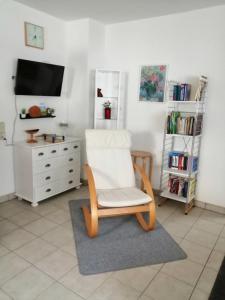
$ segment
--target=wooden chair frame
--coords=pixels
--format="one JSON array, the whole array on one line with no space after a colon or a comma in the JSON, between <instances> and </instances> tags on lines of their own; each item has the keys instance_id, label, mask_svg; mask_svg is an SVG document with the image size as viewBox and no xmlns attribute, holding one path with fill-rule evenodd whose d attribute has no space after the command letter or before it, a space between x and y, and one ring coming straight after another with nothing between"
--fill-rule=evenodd
<instances>
[{"instance_id":1,"label":"wooden chair frame","mask_svg":"<svg viewBox=\"0 0 225 300\"><path fill-rule=\"evenodd\" d=\"M138 172L142 179L144 185L144 189L149 196L151 197L152 201L146 204L134 206L109 208L104 207L104 208L99 205L97 201L97 196L93 174L91 169L89 165L85 164L84 168L87 176L90 198L90 208L86 207L82 207L83 215L84 215L85 223L87 231L89 237L94 238L98 233L98 219L104 217L110 217L122 215L134 214L136 217L140 225L145 231L149 231L154 229L155 225L155 204L154 197L152 189L151 184L143 168L138 165L134 163L133 166L135 171ZM142 214L144 212L148 212L148 222L146 222Z\"/></svg>"}]
</instances>

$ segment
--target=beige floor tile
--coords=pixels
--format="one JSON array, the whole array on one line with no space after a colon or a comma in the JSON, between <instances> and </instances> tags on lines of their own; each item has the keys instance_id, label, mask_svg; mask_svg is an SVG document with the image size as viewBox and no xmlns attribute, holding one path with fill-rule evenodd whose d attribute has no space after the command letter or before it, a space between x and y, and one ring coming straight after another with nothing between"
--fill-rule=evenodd
<instances>
[{"instance_id":1,"label":"beige floor tile","mask_svg":"<svg viewBox=\"0 0 225 300\"><path fill-rule=\"evenodd\" d=\"M157 219L160 223L162 223L177 209L174 207L169 207L165 205L166 206L161 207L157 207L156 209L156 213Z\"/></svg>"},{"instance_id":2,"label":"beige floor tile","mask_svg":"<svg viewBox=\"0 0 225 300\"><path fill-rule=\"evenodd\" d=\"M0 300L11 300L12 298L7 295L0 289Z\"/></svg>"},{"instance_id":3,"label":"beige floor tile","mask_svg":"<svg viewBox=\"0 0 225 300\"><path fill-rule=\"evenodd\" d=\"M206 220L199 218L195 224L194 224L193 228L202 230L203 231L210 232L208 233L214 234L218 236L222 230L223 226L224 225L220 224Z\"/></svg>"},{"instance_id":4,"label":"beige floor tile","mask_svg":"<svg viewBox=\"0 0 225 300\"><path fill-rule=\"evenodd\" d=\"M64 223L70 219L70 214L64 210L60 209L58 209L58 210L45 216L48 219L53 222L57 223L59 225Z\"/></svg>"},{"instance_id":5,"label":"beige floor tile","mask_svg":"<svg viewBox=\"0 0 225 300\"><path fill-rule=\"evenodd\" d=\"M0 257L10 252L9 251L9 250L3 246L1 244L0 247Z\"/></svg>"},{"instance_id":6,"label":"beige floor tile","mask_svg":"<svg viewBox=\"0 0 225 300\"><path fill-rule=\"evenodd\" d=\"M10 253L0 257L0 285L1 285L14 276L30 266L30 264L23 259L18 256L14 253Z\"/></svg>"},{"instance_id":7,"label":"beige floor tile","mask_svg":"<svg viewBox=\"0 0 225 300\"><path fill-rule=\"evenodd\" d=\"M225 238L225 225L220 235L221 237Z\"/></svg>"},{"instance_id":8,"label":"beige floor tile","mask_svg":"<svg viewBox=\"0 0 225 300\"><path fill-rule=\"evenodd\" d=\"M183 211L181 212L176 210L166 221L166 223L171 223L179 225L184 226L184 225L190 228L196 221L198 218L198 216L189 215L185 215Z\"/></svg>"},{"instance_id":9,"label":"beige floor tile","mask_svg":"<svg viewBox=\"0 0 225 300\"><path fill-rule=\"evenodd\" d=\"M225 254L225 238L220 237L217 241L214 249L217 251L219 251Z\"/></svg>"},{"instance_id":10,"label":"beige floor tile","mask_svg":"<svg viewBox=\"0 0 225 300\"><path fill-rule=\"evenodd\" d=\"M201 275L201 276L197 284L196 288L197 288L208 294L211 292L213 286L217 275L217 271L214 270L210 268L206 267Z\"/></svg>"},{"instance_id":11,"label":"beige floor tile","mask_svg":"<svg viewBox=\"0 0 225 300\"><path fill-rule=\"evenodd\" d=\"M207 263L206 266L209 267L218 272L219 270L224 257L224 254L222 252L214 250L211 254Z\"/></svg>"},{"instance_id":12,"label":"beige floor tile","mask_svg":"<svg viewBox=\"0 0 225 300\"><path fill-rule=\"evenodd\" d=\"M10 217L9 216L9 220L16 224L20 226L23 226L27 224L40 218L40 215L28 210L26 210L24 211Z\"/></svg>"},{"instance_id":13,"label":"beige floor tile","mask_svg":"<svg viewBox=\"0 0 225 300\"><path fill-rule=\"evenodd\" d=\"M119 281L114 278L108 278L93 294L89 299L92 300L129 300L137 300L140 293L130 287L123 284Z\"/></svg>"},{"instance_id":14,"label":"beige floor tile","mask_svg":"<svg viewBox=\"0 0 225 300\"><path fill-rule=\"evenodd\" d=\"M137 299L139 300L155 300L153 298L148 295L143 295L139 298Z\"/></svg>"},{"instance_id":15,"label":"beige floor tile","mask_svg":"<svg viewBox=\"0 0 225 300\"><path fill-rule=\"evenodd\" d=\"M17 275L2 286L3 291L4 291L8 294L15 300L32 300L36 298L40 293L46 289L52 284L53 280L48 276L37 269L33 267L31 267Z\"/></svg>"},{"instance_id":16,"label":"beige floor tile","mask_svg":"<svg viewBox=\"0 0 225 300\"><path fill-rule=\"evenodd\" d=\"M144 294L145 296L149 296L153 298L155 300L186 300L190 297L193 287L185 283L160 272L153 280L150 285L146 290Z\"/></svg>"},{"instance_id":17,"label":"beige floor tile","mask_svg":"<svg viewBox=\"0 0 225 300\"><path fill-rule=\"evenodd\" d=\"M70 290L67 289L62 285L56 282L55 282L46 290L39 295L36 299L37 300L81 300L84 299L74 293Z\"/></svg>"},{"instance_id":18,"label":"beige floor tile","mask_svg":"<svg viewBox=\"0 0 225 300\"><path fill-rule=\"evenodd\" d=\"M164 264L156 264L149 266L151 268L158 271L162 268Z\"/></svg>"},{"instance_id":19,"label":"beige floor tile","mask_svg":"<svg viewBox=\"0 0 225 300\"><path fill-rule=\"evenodd\" d=\"M78 266L76 266L69 272L59 280L64 286L72 290L76 293L82 297L86 298L90 296L95 290L97 288L112 274L110 273L106 273L94 275L87 276L81 275L79 271Z\"/></svg>"},{"instance_id":20,"label":"beige floor tile","mask_svg":"<svg viewBox=\"0 0 225 300\"><path fill-rule=\"evenodd\" d=\"M50 231L49 231L42 236L43 239L49 242L58 247L62 247L63 246L69 242L73 241L73 235L71 231L69 231L63 227L61 226L57 226L57 227Z\"/></svg>"},{"instance_id":21,"label":"beige floor tile","mask_svg":"<svg viewBox=\"0 0 225 300\"><path fill-rule=\"evenodd\" d=\"M185 260L178 261L167 263L164 266L161 270L162 272L174 277L179 280L181 280L189 284L194 286L196 283L203 269L203 265L198 264L187 259Z\"/></svg>"},{"instance_id":22,"label":"beige floor tile","mask_svg":"<svg viewBox=\"0 0 225 300\"><path fill-rule=\"evenodd\" d=\"M191 300L208 300L209 295L206 293L196 288L193 293L190 299Z\"/></svg>"},{"instance_id":23,"label":"beige floor tile","mask_svg":"<svg viewBox=\"0 0 225 300\"><path fill-rule=\"evenodd\" d=\"M58 208L50 201L52 200L47 200L40 202L38 206L33 208L32 207L32 211L42 216L44 216L48 214L52 213L58 210Z\"/></svg>"},{"instance_id":24,"label":"beige floor tile","mask_svg":"<svg viewBox=\"0 0 225 300\"><path fill-rule=\"evenodd\" d=\"M180 224L176 224L176 222L170 222L166 221L163 225L167 232L168 231L172 236L174 235L181 238L184 238L186 234L187 234L191 227L191 225Z\"/></svg>"},{"instance_id":25,"label":"beige floor tile","mask_svg":"<svg viewBox=\"0 0 225 300\"><path fill-rule=\"evenodd\" d=\"M202 246L208 247L209 248L213 248L216 242L217 238L217 236L206 232L198 229L194 229L194 228L189 231L189 233L185 236L185 240L186 239Z\"/></svg>"},{"instance_id":26,"label":"beige floor tile","mask_svg":"<svg viewBox=\"0 0 225 300\"><path fill-rule=\"evenodd\" d=\"M43 217L39 219L33 222L32 222L25 226L24 227L26 230L36 235L40 236L44 234L57 226L57 224L50 221Z\"/></svg>"},{"instance_id":27,"label":"beige floor tile","mask_svg":"<svg viewBox=\"0 0 225 300\"><path fill-rule=\"evenodd\" d=\"M0 240L1 244L7 248L11 250L14 250L18 248L32 240L36 238L34 235L22 229L17 229L12 232L8 234L1 237Z\"/></svg>"},{"instance_id":28,"label":"beige floor tile","mask_svg":"<svg viewBox=\"0 0 225 300\"><path fill-rule=\"evenodd\" d=\"M14 215L19 213L23 211L24 209L20 206L15 203L11 203L11 201L8 201L2 204L0 204L0 216L4 218L7 218Z\"/></svg>"},{"instance_id":29,"label":"beige floor tile","mask_svg":"<svg viewBox=\"0 0 225 300\"><path fill-rule=\"evenodd\" d=\"M221 214L214 212L206 210L205 209L201 216L201 219L203 219L207 220L211 222L216 222L214 223L223 224L224 226L225 222L225 218L224 214Z\"/></svg>"},{"instance_id":30,"label":"beige floor tile","mask_svg":"<svg viewBox=\"0 0 225 300\"><path fill-rule=\"evenodd\" d=\"M58 279L64 275L72 269L75 265L75 261L74 256L71 255L63 251L59 250L58 250L47 256L35 264L37 267L46 273L50 276L56 279Z\"/></svg>"},{"instance_id":31,"label":"beige floor tile","mask_svg":"<svg viewBox=\"0 0 225 300\"><path fill-rule=\"evenodd\" d=\"M138 291L142 292L147 286L157 273L158 271L152 268L146 267L138 267L140 268L135 268L124 270L118 271L114 273L113 274L113 278L117 279L124 284L129 286L137 290Z\"/></svg>"},{"instance_id":32,"label":"beige floor tile","mask_svg":"<svg viewBox=\"0 0 225 300\"><path fill-rule=\"evenodd\" d=\"M32 263L33 263L37 262L51 253L57 250L57 248L45 241L39 238L36 239L31 241L20 248L15 250L16 253L20 256Z\"/></svg>"},{"instance_id":33,"label":"beige floor tile","mask_svg":"<svg viewBox=\"0 0 225 300\"><path fill-rule=\"evenodd\" d=\"M61 250L62 250L76 257L77 257L76 249L75 244L75 243L76 242L73 241L69 242L62 247L61 246Z\"/></svg>"},{"instance_id":34,"label":"beige floor tile","mask_svg":"<svg viewBox=\"0 0 225 300\"><path fill-rule=\"evenodd\" d=\"M188 259L194 262L201 264L205 264L211 252L211 249L206 247L201 246L195 243L184 239L180 244L180 245L182 248L186 253L188 257Z\"/></svg>"},{"instance_id":35,"label":"beige floor tile","mask_svg":"<svg viewBox=\"0 0 225 300\"><path fill-rule=\"evenodd\" d=\"M2 236L9 233L18 228L18 226L7 220L4 220L0 221L0 236Z\"/></svg>"}]
</instances>

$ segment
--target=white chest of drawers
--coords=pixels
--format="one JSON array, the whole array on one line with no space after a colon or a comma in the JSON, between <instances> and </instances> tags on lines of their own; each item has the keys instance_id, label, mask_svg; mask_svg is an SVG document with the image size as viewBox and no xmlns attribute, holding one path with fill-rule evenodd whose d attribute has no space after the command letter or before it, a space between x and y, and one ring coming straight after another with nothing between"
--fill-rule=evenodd
<instances>
[{"instance_id":1,"label":"white chest of drawers","mask_svg":"<svg viewBox=\"0 0 225 300\"><path fill-rule=\"evenodd\" d=\"M16 194L19 198L22 198L31 202L33 207L39 204L37 203L47 198L75 187L80 187L80 140L76 138L66 138L65 142L55 143L39 142L34 144L30 144L23 142L16 143L15 148L15 172Z\"/></svg>"}]
</instances>

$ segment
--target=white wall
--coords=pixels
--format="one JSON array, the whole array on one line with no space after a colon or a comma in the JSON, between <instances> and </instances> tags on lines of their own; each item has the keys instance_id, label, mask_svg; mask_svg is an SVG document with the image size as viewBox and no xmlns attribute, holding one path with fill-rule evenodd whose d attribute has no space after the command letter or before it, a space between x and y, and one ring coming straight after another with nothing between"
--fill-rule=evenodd
<instances>
[{"instance_id":1,"label":"white wall","mask_svg":"<svg viewBox=\"0 0 225 300\"><path fill-rule=\"evenodd\" d=\"M65 65L65 58L66 54L65 49L65 23L48 15L32 9L10 0L0 1L0 56L1 60L0 69L0 121L4 121L6 126L6 135L9 142L11 142L11 137L15 113L14 102L14 95L13 91L14 83L10 77L15 74L17 58L21 58ZM25 138L25 129L38 128L43 131L54 131L57 127L58 122L64 119L65 109L64 100L65 102L65 89L61 98L36 97L24 96L18 96L17 101L19 110L23 107L27 108L35 104L39 105L41 102L45 102L48 106L56 108L57 119L28 120L17 120L16 129L15 140L20 140ZM0 148L0 196L14 192L13 156L12 147L6 147L1 141ZM45 35L45 49L41 50L25 46L24 39L24 21L26 21L43 26Z\"/></svg>"},{"instance_id":2,"label":"white wall","mask_svg":"<svg viewBox=\"0 0 225 300\"><path fill-rule=\"evenodd\" d=\"M202 74L208 75L209 81L209 95L204 126L204 133L201 150L200 171L198 190L198 200L225 207L225 186L224 181L225 155L225 116L225 100L224 77L225 61L224 57L225 51L225 6L213 8L156 18L118 24L107 26L106 33L106 47L107 63L109 67L119 68L128 72L127 126L134 134L133 147L151 151L154 155L154 173L153 184L155 188L159 188L159 175L160 171L164 124L166 108L166 104L137 102L138 96L139 66L147 64L169 64L169 70L168 75L169 79L192 82Z\"/></svg>"}]
</instances>

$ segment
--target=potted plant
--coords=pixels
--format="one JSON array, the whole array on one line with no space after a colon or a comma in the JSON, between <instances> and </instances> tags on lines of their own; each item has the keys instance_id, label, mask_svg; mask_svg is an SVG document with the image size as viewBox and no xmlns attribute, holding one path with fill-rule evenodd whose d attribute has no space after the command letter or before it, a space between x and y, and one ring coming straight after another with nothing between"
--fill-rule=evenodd
<instances>
[{"instance_id":1,"label":"potted plant","mask_svg":"<svg viewBox=\"0 0 225 300\"><path fill-rule=\"evenodd\" d=\"M21 114L20 114L22 119L25 119L26 117L26 109L24 108L21 109Z\"/></svg>"},{"instance_id":2,"label":"potted plant","mask_svg":"<svg viewBox=\"0 0 225 300\"><path fill-rule=\"evenodd\" d=\"M111 105L110 101L106 101L106 103L105 101L103 105L104 107L104 115L105 119L111 119Z\"/></svg>"}]
</instances>

